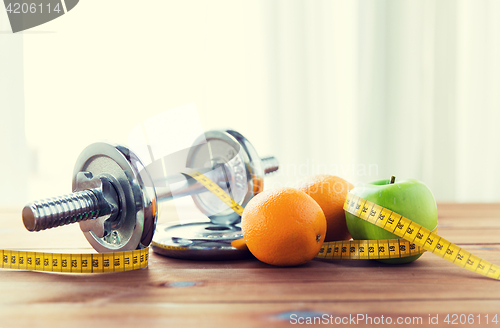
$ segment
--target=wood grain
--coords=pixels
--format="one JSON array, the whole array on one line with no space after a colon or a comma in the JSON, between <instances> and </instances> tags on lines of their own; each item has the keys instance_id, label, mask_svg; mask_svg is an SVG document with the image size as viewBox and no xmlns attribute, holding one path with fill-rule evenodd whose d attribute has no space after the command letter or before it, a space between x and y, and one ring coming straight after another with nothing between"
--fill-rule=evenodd
<instances>
[{"instance_id":1,"label":"wood grain","mask_svg":"<svg viewBox=\"0 0 500 328\"><path fill-rule=\"evenodd\" d=\"M405 265L388 265L366 260L314 260L303 266L291 268L279 268L270 266L253 259L226 262L186 261L167 258L151 253L148 269L111 274L62 274L0 270L0 327L65 326L88 327L94 324L102 326L198 326L216 327L235 326L241 327L290 326L290 315L340 317L362 315L392 317L422 317L423 326L427 326L429 317L439 315L440 324L435 326L449 326L442 321L447 314L473 314L476 319L474 326L485 327L484 317L481 326L477 322L477 315L500 315L500 283L460 268L432 254L425 254L416 262ZM473 254L500 265L500 204L439 204L439 234L463 247ZM34 248L45 251L84 248L90 250L77 225L36 233L25 232L18 211L4 210L0 212L0 248ZM357 326L371 326L363 322Z\"/></svg>"}]
</instances>

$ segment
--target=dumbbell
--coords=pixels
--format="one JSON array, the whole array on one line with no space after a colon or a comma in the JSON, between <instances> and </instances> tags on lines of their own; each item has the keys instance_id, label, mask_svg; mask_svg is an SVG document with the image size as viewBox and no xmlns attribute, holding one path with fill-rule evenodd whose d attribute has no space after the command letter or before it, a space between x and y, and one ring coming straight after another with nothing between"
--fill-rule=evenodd
<instances>
[{"instance_id":1,"label":"dumbbell","mask_svg":"<svg viewBox=\"0 0 500 328\"><path fill-rule=\"evenodd\" d=\"M152 241L158 215L157 202L169 200L175 197L192 196L194 202L200 211L209 217L207 222L193 223L185 225L170 225L161 229L161 237L156 245L160 245L166 234L173 240L182 244L188 249L188 239L194 240L197 246L193 248L195 256L191 256L186 252L184 258L196 258L200 253L198 248L200 240L213 241L222 240L223 249L227 248L227 234L220 233L229 230L235 232L239 231L239 235L233 233L233 239L241 238L238 223L241 218L201 184L187 174L179 173L160 178L150 174L153 164L146 167L136 154L126 147L104 143L94 143L84 149L78 158L74 169L72 185L73 193L68 195L34 202L26 205L23 209L22 214L24 224L28 231L38 231L78 222L82 231L89 242L98 252L121 251L133 250L147 247ZM213 130L202 134L187 151L185 167L196 169L227 191L236 202L244 207L252 197L263 189L263 176L278 170L278 162L274 157L260 158L251 143L238 132L231 130ZM175 251L170 255L168 245L158 252L164 255L178 257ZM193 235L192 225L196 225L197 232ZM182 226L189 226L188 233L183 230ZM228 254L238 253L233 248ZM207 253L208 260L212 253Z\"/></svg>"}]
</instances>

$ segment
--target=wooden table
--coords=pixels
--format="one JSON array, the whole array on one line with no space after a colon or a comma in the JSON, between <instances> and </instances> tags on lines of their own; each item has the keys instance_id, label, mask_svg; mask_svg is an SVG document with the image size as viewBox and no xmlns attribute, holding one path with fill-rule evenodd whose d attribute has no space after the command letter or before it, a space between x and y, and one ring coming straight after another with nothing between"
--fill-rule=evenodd
<instances>
[{"instance_id":1,"label":"wooden table","mask_svg":"<svg viewBox=\"0 0 500 328\"><path fill-rule=\"evenodd\" d=\"M345 320L340 326L347 326L346 319L364 316L357 324L365 327L369 316L373 323L390 318L394 325L399 317L416 326L428 326L429 316L435 318L438 314L439 326L450 326L443 321L447 315L460 314L473 315L474 323L467 326L500 327L500 323L486 325L486 314L491 320L495 314L500 321L500 282L479 275L460 268L432 254L426 253L416 262L405 265L387 265L365 260L350 260L336 261L314 260L303 266L291 268L272 267L253 259L225 262L186 261L166 258L150 252L150 266L144 270L106 274L64 274L0 270L0 327L30 327L37 326L92 327L128 326L191 327L205 326L222 327L253 327L290 326L301 318L319 316L335 322L336 317ZM439 204L439 234L478 256L500 265L500 204ZM55 251L89 247L77 225L36 233L26 232L20 219L20 209L2 209L0 213L0 248L32 248ZM416 321L421 317L422 324Z\"/></svg>"}]
</instances>

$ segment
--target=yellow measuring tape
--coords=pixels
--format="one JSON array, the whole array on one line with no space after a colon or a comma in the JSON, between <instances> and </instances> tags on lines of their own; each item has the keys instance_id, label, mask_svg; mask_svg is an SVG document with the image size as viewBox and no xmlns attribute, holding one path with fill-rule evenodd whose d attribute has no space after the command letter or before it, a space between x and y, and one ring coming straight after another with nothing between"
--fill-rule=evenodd
<instances>
[{"instance_id":1,"label":"yellow measuring tape","mask_svg":"<svg viewBox=\"0 0 500 328\"><path fill-rule=\"evenodd\" d=\"M500 280L500 267L476 256L416 223L390 210L352 194L348 193L344 206L344 210L362 219L378 226L396 235L402 239L366 240L354 240L325 242L316 257L328 259L387 259L407 257L420 254L427 251L437 255L461 267L494 279ZM201 183L237 213L241 216L244 209L238 204L219 186L198 171L185 172Z\"/></svg>"},{"instance_id":2,"label":"yellow measuring tape","mask_svg":"<svg viewBox=\"0 0 500 328\"><path fill-rule=\"evenodd\" d=\"M416 245L416 244L403 239L385 239L381 240L348 240L342 241L324 242L316 258L335 259L390 259L406 257L421 254L425 252L425 249Z\"/></svg>"},{"instance_id":3,"label":"yellow measuring tape","mask_svg":"<svg viewBox=\"0 0 500 328\"><path fill-rule=\"evenodd\" d=\"M407 218L374 203L349 193L344 204L344 210L362 219L378 226L410 242L459 266L466 269L494 279L500 279L500 266L491 263L476 256Z\"/></svg>"},{"instance_id":4,"label":"yellow measuring tape","mask_svg":"<svg viewBox=\"0 0 500 328\"><path fill-rule=\"evenodd\" d=\"M244 208L234 201L230 195L228 194L214 182L210 179L201 173L193 170L188 172L183 172L193 178L202 184L210 191L214 194L228 206L241 216L243 212Z\"/></svg>"},{"instance_id":5,"label":"yellow measuring tape","mask_svg":"<svg viewBox=\"0 0 500 328\"><path fill-rule=\"evenodd\" d=\"M122 252L91 254L78 254L35 252L12 250L0 250L0 254L2 259L2 264L1 268L8 269L35 271L59 272L72 273L96 273L111 272L130 271L146 267L148 265L149 247L144 249Z\"/></svg>"}]
</instances>

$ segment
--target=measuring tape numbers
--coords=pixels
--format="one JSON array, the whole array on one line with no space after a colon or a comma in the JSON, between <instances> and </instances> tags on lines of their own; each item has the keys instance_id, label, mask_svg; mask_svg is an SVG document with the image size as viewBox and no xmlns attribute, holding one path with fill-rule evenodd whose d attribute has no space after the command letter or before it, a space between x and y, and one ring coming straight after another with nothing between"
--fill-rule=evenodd
<instances>
[{"instance_id":1,"label":"measuring tape numbers","mask_svg":"<svg viewBox=\"0 0 500 328\"><path fill-rule=\"evenodd\" d=\"M0 250L1 260L2 264L0 268L7 269L34 271L61 272L70 273L95 273L114 272L129 271L147 267L149 254L149 247L144 249L122 252L90 254L77 254L59 253L37 252L10 250Z\"/></svg>"},{"instance_id":2,"label":"measuring tape numbers","mask_svg":"<svg viewBox=\"0 0 500 328\"><path fill-rule=\"evenodd\" d=\"M398 239L386 239L382 240L352 240L328 242L324 242L316 258L333 259L392 259L417 255L425 252L426 250L406 240Z\"/></svg>"}]
</instances>

